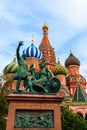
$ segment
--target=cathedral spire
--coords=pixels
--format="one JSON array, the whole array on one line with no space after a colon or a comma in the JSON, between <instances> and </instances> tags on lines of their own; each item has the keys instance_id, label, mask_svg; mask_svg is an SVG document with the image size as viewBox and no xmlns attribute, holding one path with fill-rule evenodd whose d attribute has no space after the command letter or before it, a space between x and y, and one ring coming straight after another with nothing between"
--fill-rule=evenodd
<instances>
[{"instance_id":1,"label":"cathedral spire","mask_svg":"<svg viewBox=\"0 0 87 130\"><path fill-rule=\"evenodd\" d=\"M45 61L46 65L50 68L52 68L56 63L56 61L54 49L51 45L48 37L48 25L46 23L46 21L42 27L43 32L43 36L41 42L39 46L40 51L41 49L42 55L42 60Z\"/></svg>"},{"instance_id":2,"label":"cathedral spire","mask_svg":"<svg viewBox=\"0 0 87 130\"><path fill-rule=\"evenodd\" d=\"M43 37L41 41L41 43L39 47L40 48L45 47L43 48L49 47L47 48L52 48L52 47L49 40L48 35L48 24L47 26L46 21L42 27L43 33Z\"/></svg>"}]
</instances>

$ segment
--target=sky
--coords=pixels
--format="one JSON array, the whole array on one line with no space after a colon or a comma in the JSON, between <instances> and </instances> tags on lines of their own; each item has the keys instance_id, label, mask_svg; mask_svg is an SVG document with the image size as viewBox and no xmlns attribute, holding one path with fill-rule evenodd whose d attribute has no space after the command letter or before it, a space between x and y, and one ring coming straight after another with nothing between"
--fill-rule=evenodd
<instances>
[{"instance_id":1,"label":"sky","mask_svg":"<svg viewBox=\"0 0 87 130\"><path fill-rule=\"evenodd\" d=\"M72 49L73 54L79 59L81 64L80 69L80 74L84 76L87 80L87 0L37 0L0 0L0 72L1 74L3 70L6 65L12 62L15 52L16 54L16 49L19 41L24 41L24 45L21 49L21 54L23 50L23 49L28 47L31 44L32 34L34 35L34 42L35 46L39 47L43 34L42 29L42 25L46 22L49 28L48 32L48 36L51 44L55 51L56 56L56 60L60 56L60 60L63 65L66 59L69 55L70 53L70 49Z\"/></svg>"}]
</instances>

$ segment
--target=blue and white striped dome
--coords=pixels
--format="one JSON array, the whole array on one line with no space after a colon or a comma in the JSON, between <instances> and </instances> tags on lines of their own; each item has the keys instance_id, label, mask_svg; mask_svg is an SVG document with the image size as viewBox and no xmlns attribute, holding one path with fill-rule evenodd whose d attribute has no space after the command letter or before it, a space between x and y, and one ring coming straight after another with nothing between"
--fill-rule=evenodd
<instances>
[{"instance_id":1,"label":"blue and white striped dome","mask_svg":"<svg viewBox=\"0 0 87 130\"><path fill-rule=\"evenodd\" d=\"M42 52L36 47L34 47L36 46L32 43L28 48L23 50L23 54L26 54L26 57L34 57L39 59L40 61L42 58Z\"/></svg>"}]
</instances>

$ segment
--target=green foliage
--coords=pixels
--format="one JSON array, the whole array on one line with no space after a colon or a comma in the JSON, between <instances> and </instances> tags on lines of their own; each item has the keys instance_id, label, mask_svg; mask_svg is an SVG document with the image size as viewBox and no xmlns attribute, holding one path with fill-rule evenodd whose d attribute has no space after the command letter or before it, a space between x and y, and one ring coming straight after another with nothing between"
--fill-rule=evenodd
<instances>
[{"instance_id":1,"label":"green foliage","mask_svg":"<svg viewBox=\"0 0 87 130\"><path fill-rule=\"evenodd\" d=\"M0 94L0 115L5 115L7 111L7 102L5 96L2 94Z\"/></svg>"},{"instance_id":2,"label":"green foliage","mask_svg":"<svg viewBox=\"0 0 87 130\"><path fill-rule=\"evenodd\" d=\"M6 95L8 95L9 94L11 90L9 86L8 88L4 83L4 86L0 88L0 130L6 130L6 120L8 108L8 104L6 99Z\"/></svg>"},{"instance_id":3,"label":"green foliage","mask_svg":"<svg viewBox=\"0 0 87 130\"><path fill-rule=\"evenodd\" d=\"M5 120L7 113L8 105L6 100L5 95L4 95L0 93L0 130L5 130L6 126L6 118Z\"/></svg>"},{"instance_id":4,"label":"green foliage","mask_svg":"<svg viewBox=\"0 0 87 130\"><path fill-rule=\"evenodd\" d=\"M0 130L6 130L6 121L1 115L0 118Z\"/></svg>"},{"instance_id":5,"label":"green foliage","mask_svg":"<svg viewBox=\"0 0 87 130\"><path fill-rule=\"evenodd\" d=\"M87 121L84 119L79 115L74 113L70 110L68 108L62 107L61 109L62 115L61 113L62 121L62 130L87 130Z\"/></svg>"},{"instance_id":6,"label":"green foliage","mask_svg":"<svg viewBox=\"0 0 87 130\"><path fill-rule=\"evenodd\" d=\"M6 96L7 95L12 91L11 87L8 87L5 83L4 86L0 88L0 93Z\"/></svg>"}]
</instances>

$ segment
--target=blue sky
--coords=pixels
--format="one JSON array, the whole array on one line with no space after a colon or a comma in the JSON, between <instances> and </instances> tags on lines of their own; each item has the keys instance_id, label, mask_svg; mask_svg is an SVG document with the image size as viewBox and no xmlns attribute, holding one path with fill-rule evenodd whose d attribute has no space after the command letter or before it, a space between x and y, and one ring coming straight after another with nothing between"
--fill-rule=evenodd
<instances>
[{"instance_id":1,"label":"blue sky","mask_svg":"<svg viewBox=\"0 0 87 130\"><path fill-rule=\"evenodd\" d=\"M52 46L54 47L55 51L56 57L60 57L62 65L64 62L69 55L69 50L72 49L73 53L80 61L81 62L80 73L87 78L87 0L36 0L0 0L0 73L2 73L3 68L9 63L13 60L14 55L18 44L18 41L22 40L24 41L24 45L21 49L21 51L25 48L29 46L31 44L32 34L34 34L35 45L38 47L41 41L43 33L42 30L42 25L44 24L45 20L49 27L48 35Z\"/></svg>"}]
</instances>

